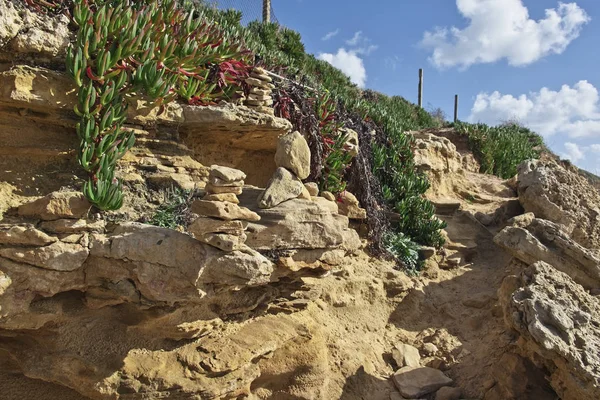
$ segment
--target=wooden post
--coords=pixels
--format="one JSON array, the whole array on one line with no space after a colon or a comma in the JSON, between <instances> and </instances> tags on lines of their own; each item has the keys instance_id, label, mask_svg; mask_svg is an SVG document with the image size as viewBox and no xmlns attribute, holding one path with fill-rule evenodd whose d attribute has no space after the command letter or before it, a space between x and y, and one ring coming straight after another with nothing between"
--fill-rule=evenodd
<instances>
[{"instance_id":1,"label":"wooden post","mask_svg":"<svg viewBox=\"0 0 600 400\"><path fill-rule=\"evenodd\" d=\"M418 105L421 109L422 108L423 92L423 69L419 69L419 77L418 96Z\"/></svg>"},{"instance_id":2,"label":"wooden post","mask_svg":"<svg viewBox=\"0 0 600 400\"><path fill-rule=\"evenodd\" d=\"M263 23L270 23L271 17L271 0L263 0Z\"/></svg>"},{"instance_id":3,"label":"wooden post","mask_svg":"<svg viewBox=\"0 0 600 400\"><path fill-rule=\"evenodd\" d=\"M457 94L455 95L454 106L454 123L457 123L458 121L458 111L459 95Z\"/></svg>"}]
</instances>

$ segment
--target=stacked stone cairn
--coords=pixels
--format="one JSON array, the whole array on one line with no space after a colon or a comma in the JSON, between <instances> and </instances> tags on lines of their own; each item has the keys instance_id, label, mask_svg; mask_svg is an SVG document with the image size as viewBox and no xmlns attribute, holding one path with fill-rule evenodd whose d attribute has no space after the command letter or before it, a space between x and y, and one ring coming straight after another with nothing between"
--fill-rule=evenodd
<instances>
[{"instance_id":1,"label":"stacked stone cairn","mask_svg":"<svg viewBox=\"0 0 600 400\"><path fill-rule=\"evenodd\" d=\"M246 174L239 170L222 166L212 165L209 174L209 180L205 188L206 193L202 200L193 201L191 208L192 212L201 216L192 223L188 229L196 239L227 252L239 250L246 250L245 242L247 237L245 231L249 221L260 221L260 216L247 208L239 206L239 200L237 196L242 194Z\"/></svg>"},{"instance_id":2,"label":"stacked stone cairn","mask_svg":"<svg viewBox=\"0 0 600 400\"><path fill-rule=\"evenodd\" d=\"M244 101L245 105L259 112L274 115L273 102L271 95L272 91L275 87L272 82L272 79L263 68L257 67L251 72L250 77L246 79L246 83L250 86L250 93Z\"/></svg>"}]
</instances>

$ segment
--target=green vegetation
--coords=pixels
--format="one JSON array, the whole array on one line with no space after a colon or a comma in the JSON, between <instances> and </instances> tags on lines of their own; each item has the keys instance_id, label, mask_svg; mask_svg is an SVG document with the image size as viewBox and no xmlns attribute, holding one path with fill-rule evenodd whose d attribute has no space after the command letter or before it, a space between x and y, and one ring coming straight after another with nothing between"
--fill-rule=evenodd
<instances>
[{"instance_id":1,"label":"green vegetation","mask_svg":"<svg viewBox=\"0 0 600 400\"><path fill-rule=\"evenodd\" d=\"M419 259L419 246L402 233L387 232L383 238L384 245L385 247L393 257L399 260L403 263L405 268L408 273L415 274L421 269L423 263Z\"/></svg>"},{"instance_id":2,"label":"green vegetation","mask_svg":"<svg viewBox=\"0 0 600 400\"><path fill-rule=\"evenodd\" d=\"M162 193L163 198L160 205L151 218L149 223L153 225L166 228L175 229L179 226L187 226L189 223L190 213L189 206L193 196L193 192L184 190L177 188L172 188L163 192Z\"/></svg>"},{"instance_id":3,"label":"green vegetation","mask_svg":"<svg viewBox=\"0 0 600 400\"><path fill-rule=\"evenodd\" d=\"M503 178L508 179L517 174L517 166L522 162L528 159L538 159L544 147L542 138L528 129L513 123L504 124L497 127L491 127L484 124L469 124L460 122L454 125L456 132L467 136L470 147L481 166L480 172L496 175Z\"/></svg>"},{"instance_id":4,"label":"green vegetation","mask_svg":"<svg viewBox=\"0 0 600 400\"><path fill-rule=\"evenodd\" d=\"M118 161L133 145L135 140L134 133L123 128L127 113L126 96L144 95L154 100L157 105L163 105L179 97L191 103L200 105L213 103L223 99L231 99L240 87L242 79L248 76L248 54L235 39L213 25L206 24L202 15L195 16L180 8L175 0L132 2L117 0L75 0L71 17L78 28L76 41L68 50L66 61L67 70L72 75L79 90L75 112L80 118L77 128L80 144L78 155L79 162L89 177L82 190L91 203L103 210L114 210L120 208L123 200L122 185L115 177L115 168Z\"/></svg>"}]
</instances>

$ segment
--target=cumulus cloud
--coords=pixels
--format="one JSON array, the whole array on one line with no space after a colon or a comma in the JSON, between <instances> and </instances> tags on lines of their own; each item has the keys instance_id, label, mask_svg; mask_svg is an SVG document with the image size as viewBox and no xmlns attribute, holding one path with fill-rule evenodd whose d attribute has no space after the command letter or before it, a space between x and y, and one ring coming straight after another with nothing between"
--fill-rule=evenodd
<instances>
[{"instance_id":1,"label":"cumulus cloud","mask_svg":"<svg viewBox=\"0 0 600 400\"><path fill-rule=\"evenodd\" d=\"M329 63L343 72L350 77L351 81L360 87L364 87L366 82L367 77L366 68L365 70L363 59L359 57L357 52L353 50L348 51L341 47L336 54L326 53L319 53L318 58Z\"/></svg>"},{"instance_id":2,"label":"cumulus cloud","mask_svg":"<svg viewBox=\"0 0 600 400\"><path fill-rule=\"evenodd\" d=\"M497 91L491 93L481 93L477 95L468 120L472 122L483 122L494 125L507 120L517 120L543 136L549 136L557 134L563 134L571 138L585 138L600 137L600 98L597 88L587 81L583 80L572 86L564 85L557 91L542 87L541 91L515 96L508 94L503 94Z\"/></svg>"},{"instance_id":3,"label":"cumulus cloud","mask_svg":"<svg viewBox=\"0 0 600 400\"><path fill-rule=\"evenodd\" d=\"M436 28L433 32L426 31L420 45L433 52L429 59L437 68L454 67L466 68L474 64L495 62L505 58L511 66L526 66L550 54L561 54L573 40L577 38L583 25L590 21L588 14L575 3L559 3L556 8L546 9L544 18L537 21L530 18L528 10L521 0L456 0L458 10L470 23L463 29L455 27Z\"/></svg>"},{"instance_id":4,"label":"cumulus cloud","mask_svg":"<svg viewBox=\"0 0 600 400\"><path fill-rule=\"evenodd\" d=\"M329 40L334 37L338 35L340 31L340 29L335 29L337 30L329 32L321 38L323 39L321 40L325 41Z\"/></svg>"},{"instance_id":5,"label":"cumulus cloud","mask_svg":"<svg viewBox=\"0 0 600 400\"><path fill-rule=\"evenodd\" d=\"M584 153L585 149L581 148L575 143L570 142L566 142L564 145L566 152L560 155L562 157L572 161L574 164L586 158Z\"/></svg>"}]
</instances>

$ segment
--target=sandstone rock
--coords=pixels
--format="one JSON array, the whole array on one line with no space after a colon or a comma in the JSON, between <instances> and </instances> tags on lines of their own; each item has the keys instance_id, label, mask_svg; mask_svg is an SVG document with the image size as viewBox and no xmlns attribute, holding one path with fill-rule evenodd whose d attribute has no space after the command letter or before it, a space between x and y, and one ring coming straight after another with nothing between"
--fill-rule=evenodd
<instances>
[{"instance_id":1,"label":"sandstone rock","mask_svg":"<svg viewBox=\"0 0 600 400\"><path fill-rule=\"evenodd\" d=\"M306 179L310 174L310 169L311 153L307 141L299 132L295 131L279 138L275 158L276 166L285 168L289 170L293 173L300 179Z\"/></svg>"},{"instance_id":2,"label":"sandstone rock","mask_svg":"<svg viewBox=\"0 0 600 400\"><path fill-rule=\"evenodd\" d=\"M239 181L236 181L228 182L219 178L215 177L209 177L209 184L216 187L242 187L244 186L244 182L243 180Z\"/></svg>"},{"instance_id":3,"label":"sandstone rock","mask_svg":"<svg viewBox=\"0 0 600 400\"><path fill-rule=\"evenodd\" d=\"M315 197L318 196L319 192L319 189L317 184L313 182L309 182L304 184L305 188L307 189L311 196Z\"/></svg>"},{"instance_id":4,"label":"sandstone rock","mask_svg":"<svg viewBox=\"0 0 600 400\"><path fill-rule=\"evenodd\" d=\"M242 181L247 178L244 172L237 169L216 165L211 165L210 170L210 177L218 178L226 182L231 182Z\"/></svg>"},{"instance_id":5,"label":"sandstone rock","mask_svg":"<svg viewBox=\"0 0 600 400\"><path fill-rule=\"evenodd\" d=\"M14 225L0 224L0 245L11 245L34 246L43 246L57 241L57 238L49 236L45 233L37 229L32 224L20 225Z\"/></svg>"},{"instance_id":6,"label":"sandstone rock","mask_svg":"<svg viewBox=\"0 0 600 400\"><path fill-rule=\"evenodd\" d=\"M250 76L261 80L269 83L273 81L273 80L262 68L258 69L255 68L250 75Z\"/></svg>"},{"instance_id":7,"label":"sandstone rock","mask_svg":"<svg viewBox=\"0 0 600 400\"><path fill-rule=\"evenodd\" d=\"M76 233L89 232L100 233L104 232L106 224L105 220L91 221L82 219L78 220L70 219L60 219L60 220L41 222L43 223L39 226L46 231L54 233Z\"/></svg>"},{"instance_id":8,"label":"sandstone rock","mask_svg":"<svg viewBox=\"0 0 600 400\"><path fill-rule=\"evenodd\" d=\"M242 207L234 203L197 200L192 203L191 208L192 212L201 215L228 220L234 220L257 221L261 219L259 215L245 207Z\"/></svg>"},{"instance_id":9,"label":"sandstone rock","mask_svg":"<svg viewBox=\"0 0 600 400\"><path fill-rule=\"evenodd\" d=\"M194 190L196 187L196 183L189 174L185 173L179 173L160 172L154 173L146 177L148 184L155 188L160 189L168 189L172 187L176 187L185 190Z\"/></svg>"},{"instance_id":10,"label":"sandstone rock","mask_svg":"<svg viewBox=\"0 0 600 400\"><path fill-rule=\"evenodd\" d=\"M459 388L455 388L446 386L441 388L436 392L435 400L457 400L461 399L462 390Z\"/></svg>"},{"instance_id":11,"label":"sandstone rock","mask_svg":"<svg viewBox=\"0 0 600 400\"><path fill-rule=\"evenodd\" d=\"M223 233L207 233L201 236L196 236L196 238L202 242L210 245L224 251L229 252L236 250L240 250L242 246L246 239L246 235L242 233L242 235L234 235Z\"/></svg>"},{"instance_id":12,"label":"sandstone rock","mask_svg":"<svg viewBox=\"0 0 600 400\"><path fill-rule=\"evenodd\" d=\"M344 144L344 150L354 157L359 154L359 144L358 133L352 129L348 128L343 128L342 128L339 133L346 136L346 140Z\"/></svg>"},{"instance_id":13,"label":"sandstone rock","mask_svg":"<svg viewBox=\"0 0 600 400\"><path fill-rule=\"evenodd\" d=\"M418 350L413 346L401 343L396 345L392 351L392 356L396 363L399 368L407 366L412 367L419 367L421 358Z\"/></svg>"},{"instance_id":14,"label":"sandstone rock","mask_svg":"<svg viewBox=\"0 0 600 400\"><path fill-rule=\"evenodd\" d=\"M435 344L431 343L424 343L422 349L422 350L425 355L432 356L436 354L439 350L437 346Z\"/></svg>"},{"instance_id":15,"label":"sandstone rock","mask_svg":"<svg viewBox=\"0 0 600 400\"><path fill-rule=\"evenodd\" d=\"M260 95L252 94L252 93L248 96L248 100L250 100L260 102L265 102L271 100L272 100L270 95Z\"/></svg>"},{"instance_id":16,"label":"sandstone rock","mask_svg":"<svg viewBox=\"0 0 600 400\"><path fill-rule=\"evenodd\" d=\"M528 264L532 264L538 261L545 261L571 276L574 280L588 289L600 287L600 258L595 252L582 246L576 242L568 235L564 226L541 219L520 218L516 221L522 227L514 226L506 227L494 237L494 242L499 246L505 249L516 258Z\"/></svg>"},{"instance_id":17,"label":"sandstone rock","mask_svg":"<svg viewBox=\"0 0 600 400\"><path fill-rule=\"evenodd\" d=\"M243 187L239 186L216 186L209 183L205 185L205 189L206 193L211 194L229 194L238 195L242 194L243 190Z\"/></svg>"},{"instance_id":18,"label":"sandstone rock","mask_svg":"<svg viewBox=\"0 0 600 400\"><path fill-rule=\"evenodd\" d=\"M449 386L453 381L445 375L439 370L427 367L414 367L406 366L397 371L393 376L393 380L400 393L406 398L415 399L426 395L436 391L444 386Z\"/></svg>"},{"instance_id":19,"label":"sandstone rock","mask_svg":"<svg viewBox=\"0 0 600 400\"><path fill-rule=\"evenodd\" d=\"M235 194L231 193L222 193L218 194L206 194L202 199L206 201L222 201L237 204L239 204L239 200Z\"/></svg>"},{"instance_id":20,"label":"sandstone rock","mask_svg":"<svg viewBox=\"0 0 600 400\"><path fill-rule=\"evenodd\" d=\"M237 220L227 221L211 218L200 217L193 222L188 228L188 231L193 234L197 239L209 233L224 233L237 236L241 236L244 232L247 226L247 222Z\"/></svg>"},{"instance_id":21,"label":"sandstone rock","mask_svg":"<svg viewBox=\"0 0 600 400\"><path fill-rule=\"evenodd\" d=\"M357 233L352 229L348 228L348 218L337 214L337 206L332 202L316 197L314 201L308 202L303 200L293 199L282 203L272 209L259 209L254 202L253 206L261 218L260 223L250 223L246 232L248 236L246 244L251 247L258 250L289 249L313 249L342 248L351 251L358 249L361 244ZM240 199L242 204L252 204L252 198L260 190L248 190Z\"/></svg>"},{"instance_id":22,"label":"sandstone rock","mask_svg":"<svg viewBox=\"0 0 600 400\"><path fill-rule=\"evenodd\" d=\"M21 205L18 209L19 216L39 218L43 220L53 220L65 218L69 218L78 219L84 217L88 212L91 206L87 199L80 192L54 192L46 196L32 202Z\"/></svg>"},{"instance_id":23,"label":"sandstone rock","mask_svg":"<svg viewBox=\"0 0 600 400\"><path fill-rule=\"evenodd\" d=\"M302 191L298 197L300 199L308 200L312 200L312 195L311 197L310 193L306 187L303 187Z\"/></svg>"},{"instance_id":24,"label":"sandstone rock","mask_svg":"<svg viewBox=\"0 0 600 400\"><path fill-rule=\"evenodd\" d=\"M426 260L431 258L435 255L437 251L435 247L424 246L420 246L419 249L419 254L422 258Z\"/></svg>"},{"instance_id":25,"label":"sandstone rock","mask_svg":"<svg viewBox=\"0 0 600 400\"><path fill-rule=\"evenodd\" d=\"M302 193L304 187L301 181L285 168L279 167L274 174L262 195L261 196L258 203L260 207L265 209L272 208L288 200L296 198Z\"/></svg>"},{"instance_id":26,"label":"sandstone rock","mask_svg":"<svg viewBox=\"0 0 600 400\"><path fill-rule=\"evenodd\" d=\"M247 99L245 103L250 106L269 106L273 105L273 100L269 98L268 100L260 101L249 98L250 99Z\"/></svg>"},{"instance_id":27,"label":"sandstone rock","mask_svg":"<svg viewBox=\"0 0 600 400\"><path fill-rule=\"evenodd\" d=\"M241 245L238 250L228 253L218 255L210 259L207 263L207 267L198 280L204 284L229 285L235 284L244 285L263 285L269 283L274 269L274 264L261 254L245 245Z\"/></svg>"},{"instance_id":28,"label":"sandstone rock","mask_svg":"<svg viewBox=\"0 0 600 400\"><path fill-rule=\"evenodd\" d=\"M271 94L271 92L270 90L262 89L255 87L253 87L250 91L251 94L254 94L258 96L266 96Z\"/></svg>"},{"instance_id":29,"label":"sandstone rock","mask_svg":"<svg viewBox=\"0 0 600 400\"><path fill-rule=\"evenodd\" d=\"M245 80L246 83L251 86L257 87L263 89L272 89L276 87L273 84L265 82L260 79L250 77Z\"/></svg>"},{"instance_id":30,"label":"sandstone rock","mask_svg":"<svg viewBox=\"0 0 600 400\"><path fill-rule=\"evenodd\" d=\"M351 219L366 219L367 214L365 209L361 208L357 199L352 193L345 191L340 194L338 201L338 205L339 213L347 216Z\"/></svg>"},{"instance_id":31,"label":"sandstone rock","mask_svg":"<svg viewBox=\"0 0 600 400\"><path fill-rule=\"evenodd\" d=\"M526 268L519 276L510 276L505 279L499 292L500 300L504 310L505 321L509 327L517 331L522 336L518 342L523 355L529 358L536 364L543 364L550 373L550 384L560 398L567 400L590 400L600 398L600 303L567 275L555 269L545 262L538 262Z\"/></svg>"},{"instance_id":32,"label":"sandstone rock","mask_svg":"<svg viewBox=\"0 0 600 400\"><path fill-rule=\"evenodd\" d=\"M320 194L320 196L330 201L335 202L336 202L336 198L331 192L327 191L322 191Z\"/></svg>"},{"instance_id":33,"label":"sandstone rock","mask_svg":"<svg viewBox=\"0 0 600 400\"><path fill-rule=\"evenodd\" d=\"M89 251L81 245L56 242L48 246L33 248L16 248L12 247L0 249L0 256L22 263L33 265L42 268L58 271L73 271L80 268L88 257Z\"/></svg>"},{"instance_id":34,"label":"sandstone rock","mask_svg":"<svg viewBox=\"0 0 600 400\"><path fill-rule=\"evenodd\" d=\"M533 212L536 217L548 220L565 226L566 232L574 240L586 248L600 248L600 195L581 174L563 167L553 161L538 161L526 161L520 165L518 171L518 187L519 199L526 212Z\"/></svg>"}]
</instances>

